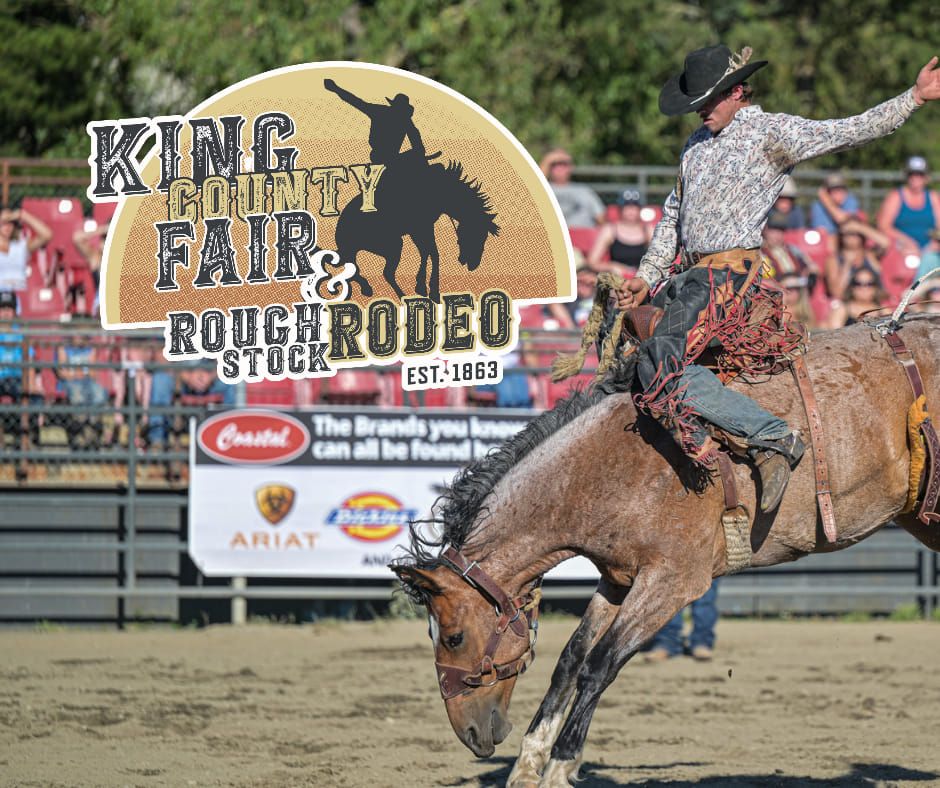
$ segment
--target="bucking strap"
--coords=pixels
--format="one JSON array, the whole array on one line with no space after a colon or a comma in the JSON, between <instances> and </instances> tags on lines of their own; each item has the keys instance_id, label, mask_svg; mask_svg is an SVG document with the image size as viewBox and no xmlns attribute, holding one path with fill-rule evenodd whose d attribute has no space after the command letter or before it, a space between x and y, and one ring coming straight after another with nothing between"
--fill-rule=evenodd
<instances>
[{"instance_id":1,"label":"bucking strap","mask_svg":"<svg viewBox=\"0 0 940 788\"><path fill-rule=\"evenodd\" d=\"M832 502L828 466L821 419L812 384L803 356L798 356L793 360L792 367L809 425L812 451L814 459L814 468L816 484L816 498L823 525L824 533L829 543L834 543L838 537Z\"/></svg>"},{"instance_id":2,"label":"bucking strap","mask_svg":"<svg viewBox=\"0 0 940 788\"><path fill-rule=\"evenodd\" d=\"M940 500L940 450L940 442L930 417L926 416L921 422L919 427L925 441L928 456L923 472L928 477L921 507L916 517L923 523L940 522L938 507ZM923 381L913 355L896 330L883 335L886 341L905 371L916 402L926 396Z\"/></svg>"}]
</instances>

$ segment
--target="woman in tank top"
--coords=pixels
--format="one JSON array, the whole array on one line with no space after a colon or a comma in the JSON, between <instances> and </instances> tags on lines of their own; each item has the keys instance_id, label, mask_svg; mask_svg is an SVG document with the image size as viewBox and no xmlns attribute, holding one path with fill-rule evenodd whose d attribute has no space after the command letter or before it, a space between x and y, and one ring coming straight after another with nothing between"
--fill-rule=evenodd
<instances>
[{"instance_id":1,"label":"woman in tank top","mask_svg":"<svg viewBox=\"0 0 940 788\"><path fill-rule=\"evenodd\" d=\"M653 227L640 219L641 205L639 192L634 189L627 189L618 197L617 204L620 209L616 223L606 223L601 229L587 258L588 265L595 271L611 270L624 275L632 276L636 271L652 237Z\"/></svg>"},{"instance_id":2,"label":"woman in tank top","mask_svg":"<svg viewBox=\"0 0 940 788\"><path fill-rule=\"evenodd\" d=\"M927 161L921 156L913 156L908 159L905 184L887 195L879 211L877 223L878 229L887 234L895 240L903 253L910 254L919 254L921 249L928 244L930 231L937 226L937 221L940 216L940 195L926 187L929 179Z\"/></svg>"},{"instance_id":3,"label":"woman in tank top","mask_svg":"<svg viewBox=\"0 0 940 788\"><path fill-rule=\"evenodd\" d=\"M0 213L0 291L26 290L27 264L30 255L47 244L52 237L52 231L36 217L21 209L17 210L3 209ZM28 241L22 237L21 224L26 225L33 231Z\"/></svg>"}]
</instances>

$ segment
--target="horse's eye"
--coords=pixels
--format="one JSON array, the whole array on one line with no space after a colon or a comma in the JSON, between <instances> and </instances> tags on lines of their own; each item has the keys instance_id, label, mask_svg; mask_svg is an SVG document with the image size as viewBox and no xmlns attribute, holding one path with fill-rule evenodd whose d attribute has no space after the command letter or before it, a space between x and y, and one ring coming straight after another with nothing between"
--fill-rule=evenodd
<instances>
[{"instance_id":1,"label":"horse's eye","mask_svg":"<svg viewBox=\"0 0 940 788\"><path fill-rule=\"evenodd\" d=\"M463 632L449 636L446 640L446 644L448 648L453 649L457 648L462 644L463 640Z\"/></svg>"}]
</instances>

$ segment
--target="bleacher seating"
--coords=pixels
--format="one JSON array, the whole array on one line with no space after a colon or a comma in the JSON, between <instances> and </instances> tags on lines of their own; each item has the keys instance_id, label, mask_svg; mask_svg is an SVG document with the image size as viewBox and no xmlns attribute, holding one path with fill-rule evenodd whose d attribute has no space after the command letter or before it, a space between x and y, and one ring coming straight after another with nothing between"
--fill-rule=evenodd
<instances>
[{"instance_id":1,"label":"bleacher seating","mask_svg":"<svg viewBox=\"0 0 940 788\"><path fill-rule=\"evenodd\" d=\"M828 235L824 229L791 229L784 232L785 242L793 246L805 254L809 259L813 261L820 271L824 270L829 251Z\"/></svg>"},{"instance_id":2,"label":"bleacher seating","mask_svg":"<svg viewBox=\"0 0 940 788\"><path fill-rule=\"evenodd\" d=\"M250 406L267 405L286 406L293 406L298 403L295 388L295 381L286 378L278 381L265 380L246 384L246 404Z\"/></svg>"},{"instance_id":3,"label":"bleacher seating","mask_svg":"<svg viewBox=\"0 0 940 788\"><path fill-rule=\"evenodd\" d=\"M377 404L381 391L379 380L379 373L371 370L363 370L354 369L340 371L336 376L325 380L322 398L326 403L356 405Z\"/></svg>"},{"instance_id":4,"label":"bleacher seating","mask_svg":"<svg viewBox=\"0 0 940 788\"><path fill-rule=\"evenodd\" d=\"M73 313L79 311L90 313L95 296L94 281L87 262L74 245L73 238L75 232L83 229L85 219L80 201L75 198L27 198L23 200L23 208L49 226L52 233L52 239L42 252L46 255L40 266L42 283L41 287L51 286L58 291L59 299L49 299L30 305L49 315L55 306L61 314L63 304ZM35 289L32 276L28 283L30 292ZM79 308L79 295L82 301Z\"/></svg>"},{"instance_id":5,"label":"bleacher seating","mask_svg":"<svg viewBox=\"0 0 940 788\"><path fill-rule=\"evenodd\" d=\"M585 255L589 254L593 246L599 232L599 228L569 228L569 234L574 248L579 250Z\"/></svg>"},{"instance_id":6,"label":"bleacher seating","mask_svg":"<svg viewBox=\"0 0 940 788\"><path fill-rule=\"evenodd\" d=\"M888 296L889 303L895 306L899 301L904 291L913 283L920 261L919 257L912 255L907 255L892 247L881 260L881 277L882 285Z\"/></svg>"}]
</instances>

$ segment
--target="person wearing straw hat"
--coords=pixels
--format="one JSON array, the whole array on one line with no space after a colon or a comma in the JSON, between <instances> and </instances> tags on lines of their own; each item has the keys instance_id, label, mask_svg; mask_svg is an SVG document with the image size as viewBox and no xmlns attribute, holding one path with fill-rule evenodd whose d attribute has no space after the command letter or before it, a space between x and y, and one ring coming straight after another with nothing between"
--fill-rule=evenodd
<instances>
[{"instance_id":1,"label":"person wearing straw hat","mask_svg":"<svg viewBox=\"0 0 940 788\"><path fill-rule=\"evenodd\" d=\"M665 311L652 336L638 347L637 375L644 392L637 397L638 405L669 427L687 455L706 468L714 467L718 446L705 427L709 423L745 443L760 472L763 487L761 509L769 512L779 504L791 473L804 450L802 440L783 420L763 410L749 397L724 387L714 374L694 362L712 340L721 335L723 344L740 336L748 310L769 293L761 288L761 230L789 174L798 163L826 153L870 142L899 128L918 106L940 97L940 70L935 56L921 69L913 87L859 115L843 119L818 121L790 115L767 113L751 101L752 89L747 80L769 61L752 59L749 46L734 56L724 44L702 48L686 56L683 71L665 84L658 99L662 113L672 116L696 112L703 125L689 137L681 154L676 187L665 201L662 218L636 276L618 290L617 307L630 309L645 301L653 287L666 279L652 301ZM670 270L678 253L677 268Z\"/></svg>"}]
</instances>

